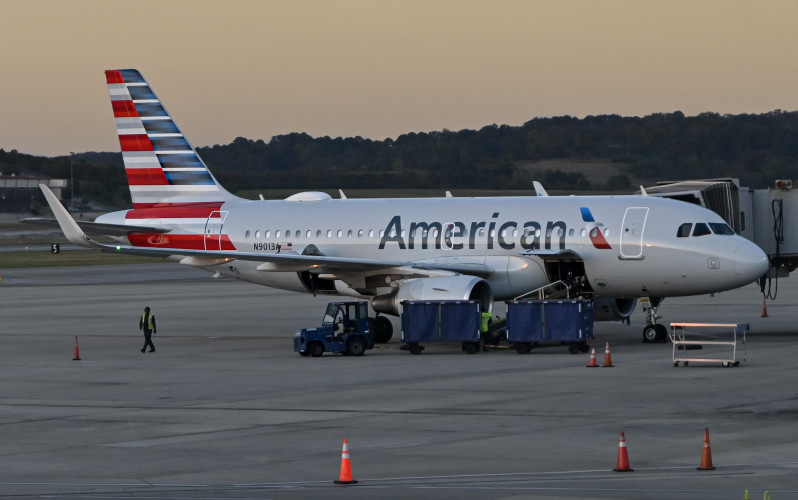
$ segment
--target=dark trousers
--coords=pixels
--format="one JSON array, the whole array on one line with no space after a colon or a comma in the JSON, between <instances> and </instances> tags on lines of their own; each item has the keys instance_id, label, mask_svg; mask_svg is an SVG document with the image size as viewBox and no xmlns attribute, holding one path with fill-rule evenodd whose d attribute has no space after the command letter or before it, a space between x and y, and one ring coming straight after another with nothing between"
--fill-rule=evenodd
<instances>
[{"instance_id":1,"label":"dark trousers","mask_svg":"<svg viewBox=\"0 0 798 500\"><path fill-rule=\"evenodd\" d=\"M154 344L152 342L152 332L148 330L145 329L144 332L145 342L144 346L141 350L147 350L145 349L149 346L151 351L155 350Z\"/></svg>"}]
</instances>

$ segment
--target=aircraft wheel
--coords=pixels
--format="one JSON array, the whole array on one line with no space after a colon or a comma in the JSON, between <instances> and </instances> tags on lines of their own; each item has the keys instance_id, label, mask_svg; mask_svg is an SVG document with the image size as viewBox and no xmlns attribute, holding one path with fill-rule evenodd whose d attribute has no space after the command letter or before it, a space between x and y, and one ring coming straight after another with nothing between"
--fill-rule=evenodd
<instances>
[{"instance_id":1,"label":"aircraft wheel","mask_svg":"<svg viewBox=\"0 0 798 500\"><path fill-rule=\"evenodd\" d=\"M358 336L350 339L347 344L347 354L353 356L362 356L366 349L366 342L362 337Z\"/></svg>"},{"instance_id":2,"label":"aircraft wheel","mask_svg":"<svg viewBox=\"0 0 798 500\"><path fill-rule=\"evenodd\" d=\"M386 343L391 340L393 332L393 326L390 320L384 316L376 316L371 322L372 329L371 332L374 343Z\"/></svg>"},{"instance_id":3,"label":"aircraft wheel","mask_svg":"<svg viewBox=\"0 0 798 500\"><path fill-rule=\"evenodd\" d=\"M657 333L656 336L656 342L665 343L668 337L668 330L666 326L661 324L656 324L655 327Z\"/></svg>"},{"instance_id":4,"label":"aircraft wheel","mask_svg":"<svg viewBox=\"0 0 798 500\"><path fill-rule=\"evenodd\" d=\"M317 342L312 342L307 348L308 351L311 357L321 357L324 351L324 347L321 343Z\"/></svg>"},{"instance_id":5,"label":"aircraft wheel","mask_svg":"<svg viewBox=\"0 0 798 500\"><path fill-rule=\"evenodd\" d=\"M659 335L657 327L658 325L654 324L650 324L645 326L642 333L644 342L655 342Z\"/></svg>"}]
</instances>

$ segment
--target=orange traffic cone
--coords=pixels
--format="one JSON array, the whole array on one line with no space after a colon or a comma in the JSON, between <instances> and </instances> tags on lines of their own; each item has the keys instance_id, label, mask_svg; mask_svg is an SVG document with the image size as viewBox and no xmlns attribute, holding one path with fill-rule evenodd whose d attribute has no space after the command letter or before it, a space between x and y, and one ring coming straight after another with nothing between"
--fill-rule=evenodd
<instances>
[{"instance_id":1,"label":"orange traffic cone","mask_svg":"<svg viewBox=\"0 0 798 500\"><path fill-rule=\"evenodd\" d=\"M763 307L761 317L768 317L766 302L766 299L763 299Z\"/></svg>"},{"instance_id":2,"label":"orange traffic cone","mask_svg":"<svg viewBox=\"0 0 798 500\"><path fill-rule=\"evenodd\" d=\"M603 367L613 367L610 350L609 342L606 342L605 349L605 358Z\"/></svg>"},{"instance_id":3,"label":"orange traffic cone","mask_svg":"<svg viewBox=\"0 0 798 500\"><path fill-rule=\"evenodd\" d=\"M705 428L705 434L700 467L699 465L698 470L714 470L715 468L712 463L710 442L709 437L708 428Z\"/></svg>"},{"instance_id":4,"label":"orange traffic cone","mask_svg":"<svg viewBox=\"0 0 798 500\"><path fill-rule=\"evenodd\" d=\"M75 344L74 355L73 360L81 360L79 353L78 341L78 337L76 335L75 340Z\"/></svg>"},{"instance_id":5,"label":"orange traffic cone","mask_svg":"<svg viewBox=\"0 0 798 500\"><path fill-rule=\"evenodd\" d=\"M633 471L630 467L626 445L625 439L624 432L620 432L620 438L618 456L617 467L612 470L617 471L615 472Z\"/></svg>"},{"instance_id":6,"label":"orange traffic cone","mask_svg":"<svg viewBox=\"0 0 798 500\"><path fill-rule=\"evenodd\" d=\"M348 447L347 439L345 437L343 444L342 460L341 465L340 476L339 480L334 481L335 484L354 484L358 481L353 480L350 461Z\"/></svg>"},{"instance_id":7,"label":"orange traffic cone","mask_svg":"<svg viewBox=\"0 0 798 500\"><path fill-rule=\"evenodd\" d=\"M589 364L585 366L587 367L598 367L596 356L595 348L592 348L590 358Z\"/></svg>"}]
</instances>

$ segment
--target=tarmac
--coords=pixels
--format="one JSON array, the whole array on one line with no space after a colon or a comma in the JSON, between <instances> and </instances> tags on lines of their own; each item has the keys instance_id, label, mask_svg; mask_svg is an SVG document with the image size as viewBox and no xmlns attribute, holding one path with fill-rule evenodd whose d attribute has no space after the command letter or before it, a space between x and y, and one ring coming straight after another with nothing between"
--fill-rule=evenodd
<instances>
[{"instance_id":1,"label":"tarmac","mask_svg":"<svg viewBox=\"0 0 798 500\"><path fill-rule=\"evenodd\" d=\"M453 344L431 344L417 357L401 350L397 320L394 340L359 357L326 354L320 358L304 358L293 352L292 335L297 328L318 325L329 297L294 294L222 278L172 263L0 271L2 358L0 362L0 496L64 498L440 498L743 499L747 489L752 500L798 498L798 388L795 383L798 325L794 303L798 278L780 279L778 299L767 303L768 317L762 317L763 298L757 285L710 296L666 299L661 322L750 323L750 332L737 343L738 368L707 362L674 367L672 343L642 344L643 313L636 310L629 327L618 322L596 324L597 363L603 364L605 343L610 343L613 367L586 368L590 354L571 354L561 345L539 348L524 356L506 348L469 355ZM138 320L144 306L150 306L157 319L156 353L142 354ZM347 439L355 485L338 485L343 439ZM631 472L617 472L620 432L624 432ZM705 429L709 430L713 470L696 470L701 463ZM731 332L719 331L693 338L732 340Z\"/></svg>"}]
</instances>

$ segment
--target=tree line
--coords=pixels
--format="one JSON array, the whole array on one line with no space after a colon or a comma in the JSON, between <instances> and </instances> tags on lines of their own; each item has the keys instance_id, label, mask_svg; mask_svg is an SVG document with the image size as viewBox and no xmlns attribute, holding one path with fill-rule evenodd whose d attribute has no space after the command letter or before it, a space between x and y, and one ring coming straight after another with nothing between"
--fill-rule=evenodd
<instances>
[{"instance_id":1,"label":"tree line","mask_svg":"<svg viewBox=\"0 0 798 500\"><path fill-rule=\"evenodd\" d=\"M267 141L240 137L229 144L197 148L198 152L227 190L282 188L305 189L354 188L463 188L518 189L531 187L522 167L546 160L564 159L584 162L586 170L592 161L617 164L621 173L607 177L604 182L588 181L584 172L565 172L553 169L542 172L538 177L548 189L629 189L633 178L642 182L719 177L740 177L742 184L754 188L770 186L775 179L798 179L798 113L778 110L762 114L721 115L711 112L689 117L680 112L654 114L643 117L602 116L535 118L520 126L490 125L477 130L443 131L403 134L395 139L375 140L360 137L348 138L313 137L302 132L276 136ZM120 153L81 153L68 157L44 158L0 149L0 172L5 175L36 171L48 177L69 178L71 160L76 187L81 197L111 204L125 204L129 199Z\"/></svg>"}]
</instances>

